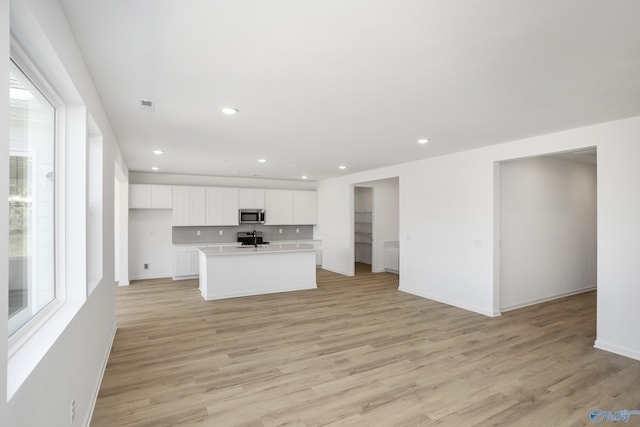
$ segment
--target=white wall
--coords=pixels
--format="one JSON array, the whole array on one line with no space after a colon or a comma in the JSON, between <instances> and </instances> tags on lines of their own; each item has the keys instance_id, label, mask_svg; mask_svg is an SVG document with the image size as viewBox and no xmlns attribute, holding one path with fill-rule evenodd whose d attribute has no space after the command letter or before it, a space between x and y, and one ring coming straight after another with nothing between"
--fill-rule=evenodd
<instances>
[{"instance_id":1,"label":"white wall","mask_svg":"<svg viewBox=\"0 0 640 427\"><path fill-rule=\"evenodd\" d=\"M634 333L640 321L640 310L632 306L639 300L640 254L640 197L636 183L640 181L640 168L635 164L640 157L640 116L628 119L571 130L365 172L318 182L319 220L316 233L323 238L323 268L348 274L353 260L351 213L353 209L351 186L358 183L398 176L400 180L400 289L488 315L499 315L499 278L494 274L495 210L494 162L596 146L598 153L598 346L640 358L640 334Z\"/></svg>"},{"instance_id":2,"label":"white wall","mask_svg":"<svg viewBox=\"0 0 640 427\"><path fill-rule=\"evenodd\" d=\"M197 175L170 174L139 172L131 172L129 176L129 182L132 184L153 184L176 185L215 186L227 187L250 188L298 189L301 190L312 190L316 189L316 182L309 181L282 180L251 178L229 177L203 176Z\"/></svg>"},{"instance_id":3,"label":"white wall","mask_svg":"<svg viewBox=\"0 0 640 427\"><path fill-rule=\"evenodd\" d=\"M74 425L87 425L115 330L113 221L114 217L114 187L113 164L118 161L126 172L115 138L92 82L58 2L45 0L12 0L10 15L11 32L39 69L43 71L65 102L76 110L84 108L94 119L104 138L103 189L103 278L86 298L41 359L7 402L7 369L12 376L13 365L7 361L7 269L0 268L0 368L0 425L14 427L46 426L51 427L66 427L70 425L70 406L72 400L76 399L76 419ZM2 68L8 76L9 2L2 2L0 13L0 50L4 58ZM0 131L5 137L0 139L0 170L7 170L8 146L8 110L5 102L0 108ZM0 209L0 235L8 235L8 222L5 209ZM0 199L8 189L8 176L0 173ZM7 261L6 239L0 239L0 259ZM8 96L8 85L5 80L4 95Z\"/></svg>"},{"instance_id":4,"label":"white wall","mask_svg":"<svg viewBox=\"0 0 640 427\"><path fill-rule=\"evenodd\" d=\"M172 273L172 210L150 210L130 209L129 214L129 276L130 280L171 277ZM149 264L149 268L145 271L144 264Z\"/></svg>"},{"instance_id":5,"label":"white wall","mask_svg":"<svg viewBox=\"0 0 640 427\"><path fill-rule=\"evenodd\" d=\"M597 334L596 347L640 359L640 334L637 329L640 324L640 310L638 306L640 298L640 193L637 186L640 181L640 169L637 164L640 157L640 119L636 118L607 128L597 131L592 138L602 142L598 146L598 277Z\"/></svg>"},{"instance_id":6,"label":"white wall","mask_svg":"<svg viewBox=\"0 0 640 427\"><path fill-rule=\"evenodd\" d=\"M392 178L369 183L374 186L375 191L374 204L374 213L375 217L374 230L374 247L372 269L373 272L384 272L384 242L391 241L399 241L399 183L397 178Z\"/></svg>"},{"instance_id":7,"label":"white wall","mask_svg":"<svg viewBox=\"0 0 640 427\"><path fill-rule=\"evenodd\" d=\"M597 278L597 230L596 165L544 156L500 163L500 194L501 206L500 307L502 311L596 288Z\"/></svg>"},{"instance_id":8,"label":"white wall","mask_svg":"<svg viewBox=\"0 0 640 427\"><path fill-rule=\"evenodd\" d=\"M114 202L114 216L116 219L114 222L114 244L119 245L115 250L114 257L117 275L115 279L118 284L124 286L129 285L129 246L128 242L129 228L129 210L128 206L129 200L128 190L129 186L126 177L120 167L116 164L114 167L114 174L115 176L114 185L118 187L118 191L113 195L118 198Z\"/></svg>"}]
</instances>

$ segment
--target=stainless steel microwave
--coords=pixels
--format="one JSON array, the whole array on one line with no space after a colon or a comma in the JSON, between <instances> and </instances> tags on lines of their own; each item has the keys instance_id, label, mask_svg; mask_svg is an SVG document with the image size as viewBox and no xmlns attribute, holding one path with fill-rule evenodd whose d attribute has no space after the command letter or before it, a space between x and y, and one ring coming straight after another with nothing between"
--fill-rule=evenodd
<instances>
[{"instance_id":1,"label":"stainless steel microwave","mask_svg":"<svg viewBox=\"0 0 640 427\"><path fill-rule=\"evenodd\" d=\"M239 209L239 224L264 224L265 220L265 211L257 209Z\"/></svg>"}]
</instances>

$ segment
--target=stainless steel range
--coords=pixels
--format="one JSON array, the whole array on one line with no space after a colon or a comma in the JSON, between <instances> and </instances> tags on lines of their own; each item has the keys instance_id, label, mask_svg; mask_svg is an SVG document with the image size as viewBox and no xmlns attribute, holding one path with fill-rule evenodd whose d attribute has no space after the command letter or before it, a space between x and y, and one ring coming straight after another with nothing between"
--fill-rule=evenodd
<instances>
[{"instance_id":1,"label":"stainless steel range","mask_svg":"<svg viewBox=\"0 0 640 427\"><path fill-rule=\"evenodd\" d=\"M267 245L269 242L264 241L263 238L262 232L256 231L255 230L251 232L237 232L237 241L244 246Z\"/></svg>"}]
</instances>

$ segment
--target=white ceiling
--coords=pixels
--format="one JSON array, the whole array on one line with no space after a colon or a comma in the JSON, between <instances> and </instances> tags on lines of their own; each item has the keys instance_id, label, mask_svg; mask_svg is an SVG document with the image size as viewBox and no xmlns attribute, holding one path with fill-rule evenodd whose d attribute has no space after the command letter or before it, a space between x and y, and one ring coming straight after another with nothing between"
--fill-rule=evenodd
<instances>
[{"instance_id":1,"label":"white ceiling","mask_svg":"<svg viewBox=\"0 0 640 427\"><path fill-rule=\"evenodd\" d=\"M302 174L315 180L640 114L640 0L561 0L335 0L313 1L287 0L61 0L127 161L132 171L149 171L152 166L160 166L160 172L287 179L299 179ZM155 101L155 112L139 110L142 98ZM221 106L233 106L241 111L233 117L220 114ZM431 140L425 147L414 142L423 136ZM150 150L161 147L166 154L155 157ZM349 166L344 172L337 169L339 163Z\"/></svg>"}]
</instances>

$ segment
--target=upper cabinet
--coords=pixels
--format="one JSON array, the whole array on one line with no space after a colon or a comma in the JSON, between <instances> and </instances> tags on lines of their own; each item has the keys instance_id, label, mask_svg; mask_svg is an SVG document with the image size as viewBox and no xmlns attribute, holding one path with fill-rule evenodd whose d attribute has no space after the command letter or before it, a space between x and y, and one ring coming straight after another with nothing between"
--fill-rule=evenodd
<instances>
[{"instance_id":1,"label":"upper cabinet","mask_svg":"<svg viewBox=\"0 0 640 427\"><path fill-rule=\"evenodd\" d=\"M255 189L239 188L238 191L238 209L265 209L265 189Z\"/></svg>"},{"instance_id":2,"label":"upper cabinet","mask_svg":"<svg viewBox=\"0 0 640 427\"><path fill-rule=\"evenodd\" d=\"M130 196L129 207L132 209L172 209L172 187L167 185L129 184L129 191Z\"/></svg>"},{"instance_id":3,"label":"upper cabinet","mask_svg":"<svg viewBox=\"0 0 640 427\"><path fill-rule=\"evenodd\" d=\"M205 225L226 226L239 225L238 218L238 189L234 188L212 187L207 187L205 197Z\"/></svg>"},{"instance_id":4,"label":"upper cabinet","mask_svg":"<svg viewBox=\"0 0 640 427\"><path fill-rule=\"evenodd\" d=\"M293 210L292 214L293 218L293 224L300 225L312 225L317 223L317 193L314 191L293 191L292 197L293 203Z\"/></svg>"},{"instance_id":5,"label":"upper cabinet","mask_svg":"<svg viewBox=\"0 0 640 427\"><path fill-rule=\"evenodd\" d=\"M288 190L265 190L265 225L282 225L293 224L292 205L293 204L292 191Z\"/></svg>"},{"instance_id":6,"label":"upper cabinet","mask_svg":"<svg viewBox=\"0 0 640 427\"><path fill-rule=\"evenodd\" d=\"M173 190L173 226L229 226L238 225L238 190L234 188L212 187L182 186L175 186Z\"/></svg>"},{"instance_id":7,"label":"upper cabinet","mask_svg":"<svg viewBox=\"0 0 640 427\"><path fill-rule=\"evenodd\" d=\"M317 197L315 191L270 190L265 190L265 224L270 225L312 225L317 223Z\"/></svg>"},{"instance_id":8,"label":"upper cabinet","mask_svg":"<svg viewBox=\"0 0 640 427\"><path fill-rule=\"evenodd\" d=\"M205 224L205 187L185 186L175 186L173 189L173 226L196 226Z\"/></svg>"},{"instance_id":9,"label":"upper cabinet","mask_svg":"<svg viewBox=\"0 0 640 427\"><path fill-rule=\"evenodd\" d=\"M130 209L173 209L173 226L238 226L238 209L265 209L266 225L312 225L317 223L317 197L315 191L231 188L225 187L177 186L131 184L130 189Z\"/></svg>"},{"instance_id":10,"label":"upper cabinet","mask_svg":"<svg viewBox=\"0 0 640 427\"><path fill-rule=\"evenodd\" d=\"M172 200L172 186L166 185L151 185L151 193L152 209L172 209L173 205Z\"/></svg>"}]
</instances>

